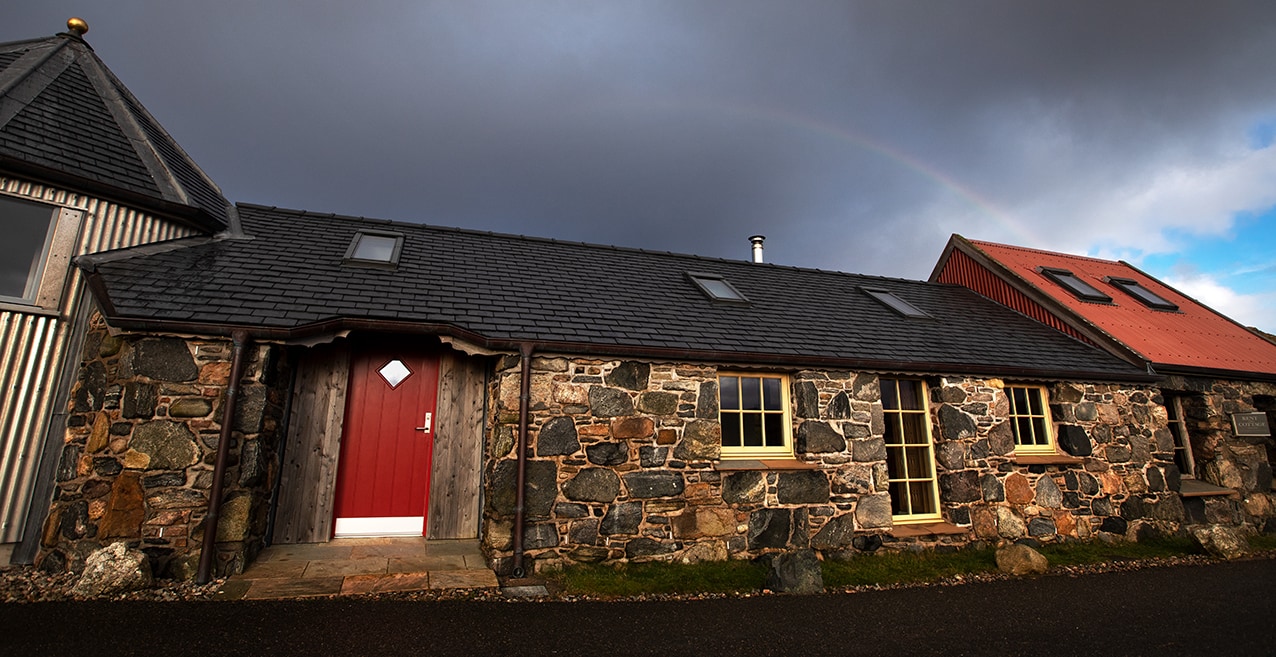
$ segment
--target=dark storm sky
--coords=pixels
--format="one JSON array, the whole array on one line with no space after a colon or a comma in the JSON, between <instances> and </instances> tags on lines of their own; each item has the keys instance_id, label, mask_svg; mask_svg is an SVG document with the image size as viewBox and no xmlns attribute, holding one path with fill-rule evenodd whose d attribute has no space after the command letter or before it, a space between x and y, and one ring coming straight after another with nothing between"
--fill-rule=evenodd
<instances>
[{"instance_id":1,"label":"dark storm sky","mask_svg":"<svg viewBox=\"0 0 1276 657\"><path fill-rule=\"evenodd\" d=\"M924 279L950 234L1131 260L1188 252L1196 242L1244 238L1249 227L1237 217L1264 215L1276 204L1276 2L930 2L692 1L214 2L20 0L0 14L0 41L53 34L74 14L89 21L88 43L234 201L746 259L749 234L765 233L771 262ZM1233 287L1230 293L1271 298L1270 289Z\"/></svg>"}]
</instances>

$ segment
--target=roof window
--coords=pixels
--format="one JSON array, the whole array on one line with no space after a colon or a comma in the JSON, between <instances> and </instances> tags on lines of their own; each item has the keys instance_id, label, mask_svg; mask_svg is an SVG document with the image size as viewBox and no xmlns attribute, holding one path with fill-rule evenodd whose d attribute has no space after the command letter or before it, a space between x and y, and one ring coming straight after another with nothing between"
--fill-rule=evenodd
<instances>
[{"instance_id":1,"label":"roof window","mask_svg":"<svg viewBox=\"0 0 1276 657\"><path fill-rule=\"evenodd\" d=\"M1037 271L1056 283L1081 300L1102 303L1112 303L1112 298L1083 280L1075 274L1068 270L1055 268L1039 267Z\"/></svg>"},{"instance_id":2,"label":"roof window","mask_svg":"<svg viewBox=\"0 0 1276 657\"><path fill-rule=\"evenodd\" d=\"M715 302L742 304L748 304L749 300L720 275L707 273L693 272L687 272L687 277L700 288L702 292Z\"/></svg>"},{"instance_id":3,"label":"roof window","mask_svg":"<svg viewBox=\"0 0 1276 657\"><path fill-rule=\"evenodd\" d=\"M914 317L919 318L930 317L928 314L902 299L891 292L883 289L873 288L861 288L864 292L892 310L906 317Z\"/></svg>"},{"instance_id":4,"label":"roof window","mask_svg":"<svg viewBox=\"0 0 1276 657\"><path fill-rule=\"evenodd\" d=\"M404 240L403 234L377 231L360 231L354 237L343 260L343 264L350 264L393 267L397 265Z\"/></svg>"},{"instance_id":5,"label":"roof window","mask_svg":"<svg viewBox=\"0 0 1276 657\"><path fill-rule=\"evenodd\" d=\"M1150 308L1168 311L1176 311L1180 308L1175 304L1161 297L1143 286L1135 280L1115 277L1106 277L1104 281L1110 284L1133 297Z\"/></svg>"}]
</instances>

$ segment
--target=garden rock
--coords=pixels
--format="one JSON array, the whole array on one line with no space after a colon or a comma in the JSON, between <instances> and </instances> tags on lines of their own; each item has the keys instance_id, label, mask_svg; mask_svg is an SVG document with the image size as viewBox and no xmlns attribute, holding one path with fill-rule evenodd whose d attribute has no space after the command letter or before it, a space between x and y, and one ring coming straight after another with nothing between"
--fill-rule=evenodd
<instances>
[{"instance_id":1,"label":"garden rock","mask_svg":"<svg viewBox=\"0 0 1276 657\"><path fill-rule=\"evenodd\" d=\"M150 564L145 554L136 550L130 550L125 542L119 541L95 551L88 556L83 573L72 589L74 595L82 597L98 597L147 588L152 585L153 581Z\"/></svg>"},{"instance_id":2,"label":"garden rock","mask_svg":"<svg viewBox=\"0 0 1276 657\"><path fill-rule=\"evenodd\" d=\"M997 550L995 557L998 568L1001 572L1017 576L1032 574L1044 574L1048 569L1048 563L1045 557L1029 546L1020 544L1015 544Z\"/></svg>"},{"instance_id":3,"label":"garden rock","mask_svg":"<svg viewBox=\"0 0 1276 657\"><path fill-rule=\"evenodd\" d=\"M1216 525L1207 527L1192 529L1192 536L1206 552L1214 556L1230 560L1239 558L1249 553L1250 549L1247 540L1232 528Z\"/></svg>"},{"instance_id":4,"label":"garden rock","mask_svg":"<svg viewBox=\"0 0 1276 657\"><path fill-rule=\"evenodd\" d=\"M795 551L778 554L770 559L770 569L766 584L767 588L776 592L798 594L810 594L823 593L824 587L820 561L813 550L801 549Z\"/></svg>"}]
</instances>

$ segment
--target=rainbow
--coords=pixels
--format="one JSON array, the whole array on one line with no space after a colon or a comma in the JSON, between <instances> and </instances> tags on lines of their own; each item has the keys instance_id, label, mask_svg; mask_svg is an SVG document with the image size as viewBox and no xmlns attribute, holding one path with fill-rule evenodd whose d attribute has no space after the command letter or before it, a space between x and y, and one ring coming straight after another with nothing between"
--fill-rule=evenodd
<instances>
[{"instance_id":1,"label":"rainbow","mask_svg":"<svg viewBox=\"0 0 1276 657\"><path fill-rule=\"evenodd\" d=\"M1016 244L1037 248L1046 247L1046 241L1035 235L1020 221L1016 219L991 200L963 184L950 175L898 148L863 134L832 123L820 121L810 116L768 107L732 105L707 101L647 101L623 105L626 112L639 108L675 112L694 112L718 117L725 116L767 123L805 132L822 139L831 139L864 150L924 177L968 202L973 207L995 221L1008 233L1016 237Z\"/></svg>"}]
</instances>

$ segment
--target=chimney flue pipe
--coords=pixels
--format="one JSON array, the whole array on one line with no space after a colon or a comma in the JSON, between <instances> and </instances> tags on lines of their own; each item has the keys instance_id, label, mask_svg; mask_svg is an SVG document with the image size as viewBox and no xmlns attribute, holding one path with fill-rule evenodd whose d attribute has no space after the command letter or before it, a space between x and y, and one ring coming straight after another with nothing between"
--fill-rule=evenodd
<instances>
[{"instance_id":1,"label":"chimney flue pipe","mask_svg":"<svg viewBox=\"0 0 1276 657\"><path fill-rule=\"evenodd\" d=\"M749 238L752 245L752 262L757 263L763 263L763 243L766 237L762 235L754 235Z\"/></svg>"}]
</instances>

